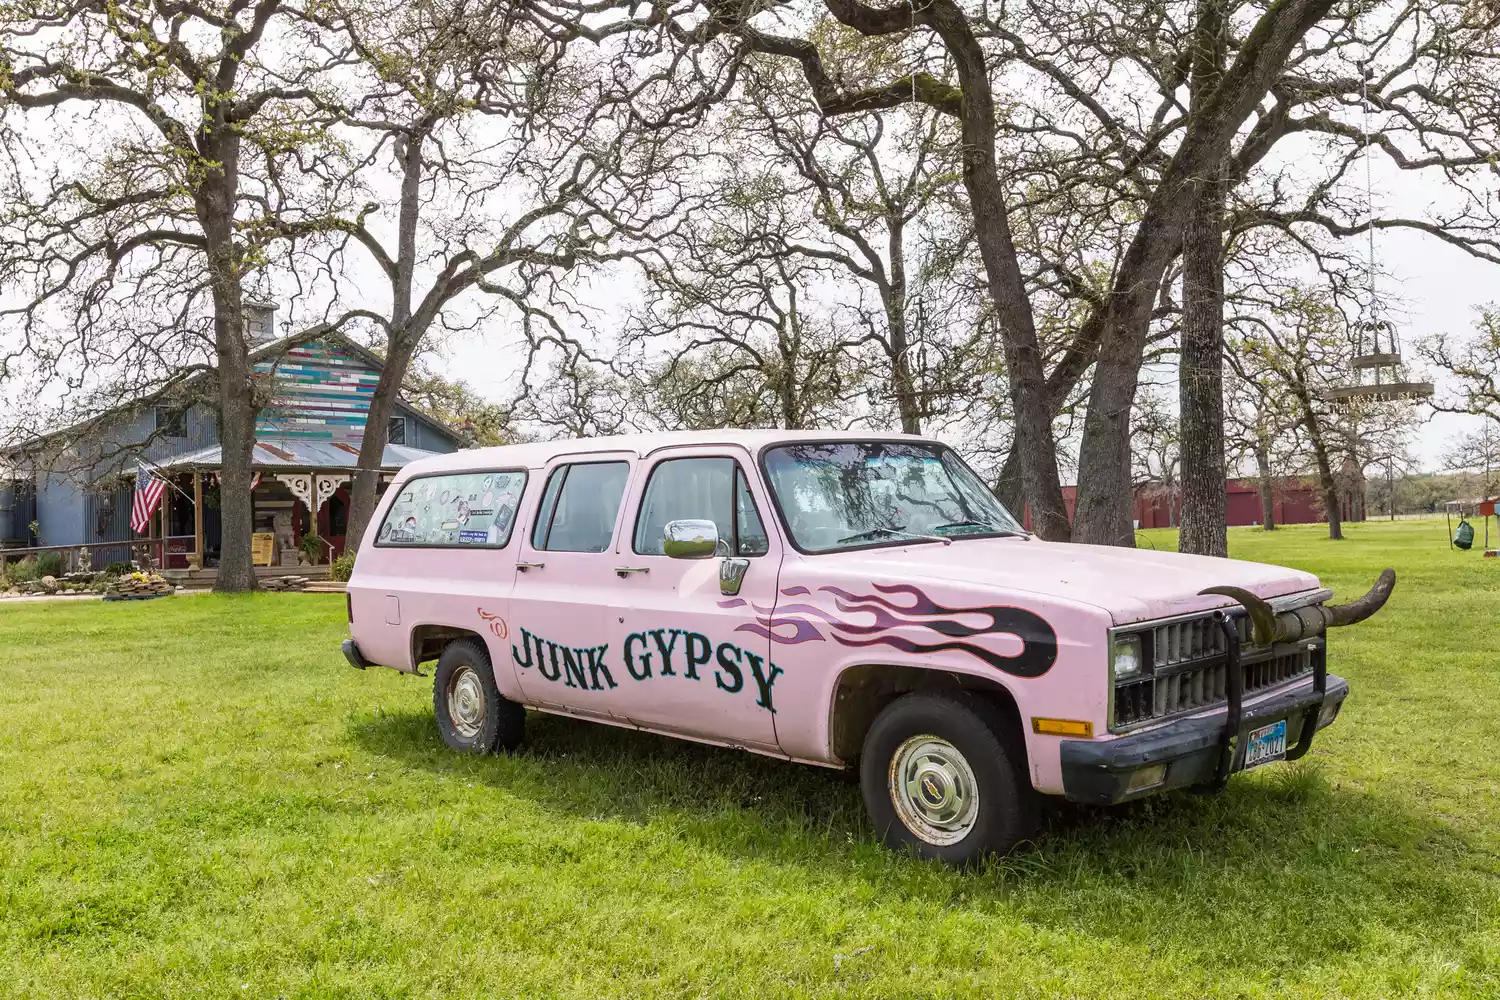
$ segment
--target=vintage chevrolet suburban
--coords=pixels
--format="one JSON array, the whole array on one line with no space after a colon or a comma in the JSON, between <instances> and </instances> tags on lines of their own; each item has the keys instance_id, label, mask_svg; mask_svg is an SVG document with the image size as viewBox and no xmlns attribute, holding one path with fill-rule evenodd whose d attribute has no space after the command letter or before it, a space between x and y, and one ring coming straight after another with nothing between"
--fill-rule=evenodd
<instances>
[{"instance_id":1,"label":"vintage chevrolet suburban","mask_svg":"<svg viewBox=\"0 0 1500 1000\"><path fill-rule=\"evenodd\" d=\"M918 437L724 430L550 442L460 452L412 463L389 486L361 546L348 592L350 630L343 653L356 668L380 663L411 674L434 659L434 709L441 736L456 751L489 752L518 746L529 708L859 772L869 816L886 843L957 864L1009 849L1032 833L1043 795L1110 804L1177 787L1221 787L1232 772L1302 755L1341 709L1349 685L1326 670L1325 631L1378 611L1395 583L1390 570L1360 601L1336 607L1312 575L1275 566L1162 552L1049 543L1031 537L950 448Z\"/></svg>"}]
</instances>

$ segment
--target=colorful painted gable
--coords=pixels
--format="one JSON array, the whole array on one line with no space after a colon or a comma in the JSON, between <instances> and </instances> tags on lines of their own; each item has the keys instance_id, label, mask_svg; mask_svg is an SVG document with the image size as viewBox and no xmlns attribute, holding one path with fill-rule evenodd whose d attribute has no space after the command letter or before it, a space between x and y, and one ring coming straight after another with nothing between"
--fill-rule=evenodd
<instances>
[{"instance_id":1,"label":"colorful painted gable","mask_svg":"<svg viewBox=\"0 0 1500 1000\"><path fill-rule=\"evenodd\" d=\"M274 367L277 390L275 402L263 410L257 423L257 433L285 437L357 443L363 435L369 404L379 379L379 371L338 344L310 343L288 351ZM272 374L272 364L268 362L256 366L258 372Z\"/></svg>"}]
</instances>

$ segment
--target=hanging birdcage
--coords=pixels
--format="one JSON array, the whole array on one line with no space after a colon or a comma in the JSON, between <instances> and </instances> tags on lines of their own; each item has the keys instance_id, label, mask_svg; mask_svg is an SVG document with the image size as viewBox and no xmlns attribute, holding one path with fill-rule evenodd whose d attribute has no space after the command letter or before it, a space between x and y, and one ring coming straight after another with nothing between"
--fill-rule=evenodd
<instances>
[{"instance_id":1,"label":"hanging birdcage","mask_svg":"<svg viewBox=\"0 0 1500 1000\"><path fill-rule=\"evenodd\" d=\"M1368 227L1368 287L1367 318L1353 325L1354 337L1350 383L1323 391L1322 397L1337 409L1347 411L1371 403L1424 399L1433 396L1433 383L1402 381L1402 361L1396 327L1379 316L1376 283L1377 264L1374 236L1375 230L1371 163L1368 86L1369 70L1363 59L1360 63L1363 145L1366 179L1366 207L1370 220Z\"/></svg>"},{"instance_id":2,"label":"hanging birdcage","mask_svg":"<svg viewBox=\"0 0 1500 1000\"><path fill-rule=\"evenodd\" d=\"M1337 408L1347 410L1363 404L1428 398L1433 395L1434 387L1430 382L1400 381L1402 361L1396 329L1392 323L1376 317L1354 325L1354 341L1351 361L1352 377L1350 383L1325 390L1322 397Z\"/></svg>"}]
</instances>

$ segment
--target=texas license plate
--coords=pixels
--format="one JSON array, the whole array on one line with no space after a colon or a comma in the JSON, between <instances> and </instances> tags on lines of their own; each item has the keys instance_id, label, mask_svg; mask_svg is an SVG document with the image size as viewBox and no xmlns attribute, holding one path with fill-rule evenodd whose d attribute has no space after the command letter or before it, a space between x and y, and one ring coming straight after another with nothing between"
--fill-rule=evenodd
<instances>
[{"instance_id":1,"label":"texas license plate","mask_svg":"<svg viewBox=\"0 0 1500 1000\"><path fill-rule=\"evenodd\" d=\"M1248 769L1270 762L1284 760L1286 756L1286 742L1287 724L1285 719L1254 730L1248 734L1243 768Z\"/></svg>"}]
</instances>

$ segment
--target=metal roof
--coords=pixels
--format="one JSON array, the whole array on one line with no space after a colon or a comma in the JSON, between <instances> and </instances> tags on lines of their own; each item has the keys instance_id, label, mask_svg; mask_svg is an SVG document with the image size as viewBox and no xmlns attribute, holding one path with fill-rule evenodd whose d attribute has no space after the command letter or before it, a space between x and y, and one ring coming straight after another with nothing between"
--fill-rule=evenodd
<instances>
[{"instance_id":1,"label":"metal roof","mask_svg":"<svg viewBox=\"0 0 1500 1000\"><path fill-rule=\"evenodd\" d=\"M332 343L346 350L377 370L384 370L384 359L343 332L333 331L310 337L284 337L253 347L249 354L251 366L267 361L278 361L285 352L298 346L316 343ZM91 431L116 415L143 402L139 399L119 404L92 416L61 428L29 437L18 444L5 446L5 453L12 456L24 448L32 448L51 439L74 432L83 433ZM397 401L406 411L403 415L426 425L459 445L460 439L454 428L424 413L403 396L397 394ZM157 402L212 404L212 399L189 394L162 401L150 396L153 405ZM190 376L176 387L179 392L203 382L213 373L205 370ZM180 463L179 457L163 465ZM420 450L406 448L415 454ZM430 453L421 452L422 457Z\"/></svg>"},{"instance_id":2,"label":"metal roof","mask_svg":"<svg viewBox=\"0 0 1500 1000\"><path fill-rule=\"evenodd\" d=\"M359 455L356 447L340 442L261 436L252 450L251 464L253 468L314 469L354 469L358 464ZM158 463L158 467L166 469L217 468L222 466L222 446L217 445L180 455ZM440 453L395 444L386 444L379 467L386 471L399 469L411 462L436 456Z\"/></svg>"}]
</instances>

